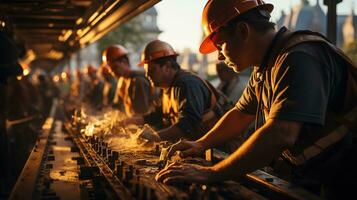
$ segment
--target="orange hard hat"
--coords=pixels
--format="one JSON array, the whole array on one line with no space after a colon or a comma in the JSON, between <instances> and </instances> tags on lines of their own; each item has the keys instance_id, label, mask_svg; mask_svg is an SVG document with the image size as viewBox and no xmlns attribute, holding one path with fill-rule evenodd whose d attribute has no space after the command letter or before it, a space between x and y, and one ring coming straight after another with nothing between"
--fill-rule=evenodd
<instances>
[{"instance_id":1,"label":"orange hard hat","mask_svg":"<svg viewBox=\"0 0 357 200\"><path fill-rule=\"evenodd\" d=\"M114 57L116 58L127 55L128 54L128 50L124 47L121 45L113 45L108 47L107 47L105 51L103 51L102 57L102 61L105 62L107 62L107 58L110 57Z\"/></svg>"},{"instance_id":2,"label":"orange hard hat","mask_svg":"<svg viewBox=\"0 0 357 200\"><path fill-rule=\"evenodd\" d=\"M206 37L201 44L199 51L204 54L207 54L216 51L217 49L211 39L212 34L216 32L220 28L225 25L231 20L240 15L250 10L257 8L268 11L270 14L274 7L272 4L266 3L262 0L209 0L205 6L203 11L202 18L202 23Z\"/></svg>"},{"instance_id":3,"label":"orange hard hat","mask_svg":"<svg viewBox=\"0 0 357 200\"><path fill-rule=\"evenodd\" d=\"M154 40L147 44L143 51L141 55L141 62L137 65L141 66L145 65L144 64L156 59L169 56L178 56L179 54L173 49L171 45L163 41L158 40Z\"/></svg>"}]
</instances>

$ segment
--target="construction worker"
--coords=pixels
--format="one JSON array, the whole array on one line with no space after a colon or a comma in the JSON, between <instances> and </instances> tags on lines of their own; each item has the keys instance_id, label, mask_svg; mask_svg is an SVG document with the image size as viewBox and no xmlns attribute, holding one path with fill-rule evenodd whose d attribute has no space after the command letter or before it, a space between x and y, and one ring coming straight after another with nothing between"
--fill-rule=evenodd
<instances>
[{"instance_id":1,"label":"construction worker","mask_svg":"<svg viewBox=\"0 0 357 200\"><path fill-rule=\"evenodd\" d=\"M146 45L141 58L141 65L144 65L146 75L155 87L162 89L162 105L156 108L156 110L142 117L136 117L127 119L122 122L124 124L137 124L142 125L146 123L155 127L158 131L148 128L144 128L141 136L147 139L157 141L163 140L168 141L177 141L181 138L187 138L194 139L200 137L215 124L218 115L223 114L220 98L213 87L207 82L190 72L182 70L176 59L178 55L174 49L167 43L159 40L154 40Z\"/></svg>"},{"instance_id":2,"label":"construction worker","mask_svg":"<svg viewBox=\"0 0 357 200\"><path fill-rule=\"evenodd\" d=\"M144 72L136 71L132 69L129 61L127 49L120 45L112 45L107 48L103 53L103 62L107 63L113 73L118 79L116 94L114 98L114 104L122 105L122 108L126 115L131 116L138 114L143 114L147 113L150 109L154 100L153 97L153 91L148 80L145 76Z\"/></svg>"},{"instance_id":3,"label":"construction worker","mask_svg":"<svg viewBox=\"0 0 357 200\"><path fill-rule=\"evenodd\" d=\"M238 178L248 173L268 165L280 156L291 165L294 175L292 182L328 199L349 199L355 195L357 172L356 113L357 92L356 81L356 68L348 58L338 49L319 34L308 31L291 32L284 27L279 30L275 30L275 25L269 21L273 6L260 0L209 0L204 8L202 21L206 36L200 47L200 52L205 54L219 50L219 59L224 61L237 72L243 71L250 66L255 66L247 87L235 107L223 116L213 129L196 141L181 141L171 147L169 157L178 150L183 157L201 154L205 149L214 147L232 139L243 133L252 121L262 115L266 122L260 125L256 119L257 126L254 133L247 139L245 143L226 159L210 167L195 165L174 163L157 174L157 180L165 183L190 182L208 183L218 181Z\"/></svg>"}]
</instances>

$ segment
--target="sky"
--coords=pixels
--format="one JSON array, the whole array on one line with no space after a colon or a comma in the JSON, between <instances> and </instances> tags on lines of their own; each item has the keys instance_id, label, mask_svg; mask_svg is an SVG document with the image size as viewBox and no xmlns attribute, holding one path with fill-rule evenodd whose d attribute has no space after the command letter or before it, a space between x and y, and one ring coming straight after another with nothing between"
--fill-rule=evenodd
<instances>
[{"instance_id":1,"label":"sky","mask_svg":"<svg viewBox=\"0 0 357 200\"><path fill-rule=\"evenodd\" d=\"M159 35L159 39L168 42L178 51L182 51L186 48L189 48L195 52L197 52L200 44L202 35L201 24L201 16L203 8L207 0L163 0L154 6L158 12L158 26L164 32ZM275 7L272 16L272 20L275 21L280 17L282 9L288 14L291 6L299 4L300 0L265 0L265 2L273 3ZM353 6L356 14L357 14L357 0L343 0L337 7L337 14L349 14ZM326 13L327 7L323 5L323 0L319 0L320 4ZM317 0L309 0L311 5L315 5Z\"/></svg>"}]
</instances>

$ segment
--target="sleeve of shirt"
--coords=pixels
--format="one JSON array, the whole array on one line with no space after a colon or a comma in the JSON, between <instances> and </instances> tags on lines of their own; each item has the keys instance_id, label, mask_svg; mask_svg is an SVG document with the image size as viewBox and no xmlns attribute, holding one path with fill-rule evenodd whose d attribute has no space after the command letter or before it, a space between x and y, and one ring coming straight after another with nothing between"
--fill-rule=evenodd
<instances>
[{"instance_id":1,"label":"sleeve of shirt","mask_svg":"<svg viewBox=\"0 0 357 200\"><path fill-rule=\"evenodd\" d=\"M329 74L327 71L328 67L323 65L323 64L313 57L303 52L293 52L288 55L279 68L274 72L275 74L272 81L273 99L269 114L267 119L279 119L297 121L317 124L324 125L326 111L328 102L329 93Z\"/></svg>"},{"instance_id":2,"label":"sleeve of shirt","mask_svg":"<svg viewBox=\"0 0 357 200\"><path fill-rule=\"evenodd\" d=\"M177 83L180 85L175 92L178 98L179 108L179 120L177 124L176 124L184 133L189 134L193 132L198 124L200 124L204 112L208 105L208 100L210 103L210 93L204 84L197 81L188 81L184 82Z\"/></svg>"},{"instance_id":3,"label":"sleeve of shirt","mask_svg":"<svg viewBox=\"0 0 357 200\"><path fill-rule=\"evenodd\" d=\"M256 85L256 83L254 79L255 73L256 75L256 71L255 69L252 73L252 74L249 79L248 83L243 92L243 93L236 104L235 108L244 113L252 115L255 115L256 113L257 106L258 102L257 97L254 86Z\"/></svg>"}]
</instances>

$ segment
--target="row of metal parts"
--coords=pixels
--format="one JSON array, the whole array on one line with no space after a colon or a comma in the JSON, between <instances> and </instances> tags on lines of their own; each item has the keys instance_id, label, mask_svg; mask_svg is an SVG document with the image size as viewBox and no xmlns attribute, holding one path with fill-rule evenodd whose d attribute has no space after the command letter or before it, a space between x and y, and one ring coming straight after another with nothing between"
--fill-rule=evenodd
<instances>
[{"instance_id":1,"label":"row of metal parts","mask_svg":"<svg viewBox=\"0 0 357 200\"><path fill-rule=\"evenodd\" d=\"M154 188L148 186L139 174L140 174L139 169L135 169L134 166L127 163L119 158L120 156L118 151L114 151L109 148L107 143L103 141L103 139L96 137L85 137L79 134L76 135L72 134L74 137L74 141L79 147L82 157L82 164L80 168L79 180L86 180L91 179L93 184L93 192L95 200L96 199L163 199L158 197L158 195Z\"/></svg>"},{"instance_id":2,"label":"row of metal parts","mask_svg":"<svg viewBox=\"0 0 357 200\"><path fill-rule=\"evenodd\" d=\"M243 194L238 196L234 195L237 194L226 188L220 183L220 187L194 184L188 185L181 185L177 187L173 187L164 185L155 181L153 175L141 174L139 167L146 167L144 166L135 166L121 159L120 152L112 150L108 147L108 143L104 142L101 138L92 136L90 137L84 136L80 134L72 134L74 137L74 142L78 145L82 157L79 159L81 163L79 178L82 180L92 180L93 186L93 194L94 199L141 199L145 200L164 199L196 199L224 199L228 198L233 199L245 199ZM158 157L160 154L160 146L156 145L152 153ZM163 167L162 163L158 162L156 167L159 169ZM266 199L254 197L249 199Z\"/></svg>"}]
</instances>

